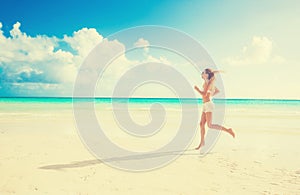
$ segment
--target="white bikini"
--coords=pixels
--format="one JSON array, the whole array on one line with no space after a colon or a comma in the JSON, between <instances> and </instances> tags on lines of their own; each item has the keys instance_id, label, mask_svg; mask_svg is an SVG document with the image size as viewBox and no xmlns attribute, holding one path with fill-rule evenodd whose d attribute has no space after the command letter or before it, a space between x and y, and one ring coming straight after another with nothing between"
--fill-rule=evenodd
<instances>
[{"instance_id":1,"label":"white bikini","mask_svg":"<svg viewBox=\"0 0 300 195\"><path fill-rule=\"evenodd\" d=\"M215 89L211 90L208 90L207 93L210 93L210 101L203 103L203 111L204 113L208 112L212 112L215 106L211 99L211 95L214 94L215 90Z\"/></svg>"}]
</instances>

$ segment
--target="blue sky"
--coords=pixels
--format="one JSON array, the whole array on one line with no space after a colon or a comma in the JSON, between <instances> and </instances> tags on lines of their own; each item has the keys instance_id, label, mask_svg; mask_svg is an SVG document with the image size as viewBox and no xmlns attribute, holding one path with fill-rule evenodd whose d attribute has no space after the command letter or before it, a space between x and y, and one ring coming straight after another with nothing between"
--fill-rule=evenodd
<instances>
[{"instance_id":1,"label":"blue sky","mask_svg":"<svg viewBox=\"0 0 300 195\"><path fill-rule=\"evenodd\" d=\"M177 0L103 1L20 1L13 0L9 1L1 1L0 21L1 25L0 48L0 96L72 96L72 87L78 68L88 53L94 46L99 41L113 33L123 29L141 25L160 25L175 28L192 36L204 46L219 68L227 71L222 76L228 98L259 98L300 99L299 75L300 69L299 63L300 27L300 2L296 0L277 0L231 1L227 0L205 1L193 0L181 1ZM148 55L147 59L160 59L159 52L141 54ZM197 85L201 84L201 78L191 78ZM145 92L140 89L140 97ZM109 92L100 95L109 96ZM132 59L119 59L127 61Z\"/></svg>"},{"instance_id":2,"label":"blue sky","mask_svg":"<svg viewBox=\"0 0 300 195\"><path fill-rule=\"evenodd\" d=\"M172 20L172 15L180 5L180 1L165 0L167 1L151 0L127 1L114 0L110 1L93 0L89 1L72 1L68 0L64 1L60 1L56 0L52 1L22 1L13 0L1 4L4 6L0 13L0 17L3 23L5 22L5 27L8 31L16 21L22 22L22 29L30 35L44 34L50 36L54 35L59 37L65 34L71 34L75 31L84 27L95 28L105 36L125 28L137 25L155 24L168 25Z\"/></svg>"}]
</instances>

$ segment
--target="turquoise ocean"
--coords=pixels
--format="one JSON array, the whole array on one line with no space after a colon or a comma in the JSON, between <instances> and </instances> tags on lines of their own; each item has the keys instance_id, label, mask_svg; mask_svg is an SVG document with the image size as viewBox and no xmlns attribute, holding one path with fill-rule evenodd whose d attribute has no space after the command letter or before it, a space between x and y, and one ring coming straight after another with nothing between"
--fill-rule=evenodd
<instances>
[{"instance_id":1,"label":"turquoise ocean","mask_svg":"<svg viewBox=\"0 0 300 195\"><path fill-rule=\"evenodd\" d=\"M225 106L225 117L227 123L232 124L238 128L251 130L252 129L267 131L285 131L300 132L300 100L261 99L214 99L214 104ZM189 99L167 98L112 98L69 98L37 97L24 97L6 98L2 97L0 100L0 119L9 116L18 118L33 115L46 115L50 113L53 115L60 115L66 113L72 114L73 106L73 101L79 102L94 101L96 107L106 109L111 109L111 105L112 101L122 104L128 104L129 108L140 110L138 109L146 110L154 103L158 103L165 107L165 109L171 109L180 112L180 104L190 104L196 100L200 109L202 105L202 99Z\"/></svg>"},{"instance_id":2,"label":"turquoise ocean","mask_svg":"<svg viewBox=\"0 0 300 195\"><path fill-rule=\"evenodd\" d=\"M0 97L0 103L72 103L74 99L80 101L94 101L97 103L110 103L112 100L112 98L105 98L107 97L99 98L83 98L61 97ZM300 100L278 99L214 99L214 102L218 104L222 104L224 103L232 105L255 105L253 104L262 105L277 105L296 106L300 106ZM163 103L177 104L181 102L185 103L189 103L195 99L183 98L126 98L113 98L114 101L117 101L127 103L127 102L139 104L152 103L158 102ZM202 99L196 99L200 104Z\"/></svg>"},{"instance_id":3,"label":"turquoise ocean","mask_svg":"<svg viewBox=\"0 0 300 195\"><path fill-rule=\"evenodd\" d=\"M43 109L47 108L51 110L55 108L72 108L73 102L88 102L93 101L97 105L108 105L112 103L123 103L131 105L139 105L143 107L146 107L154 103L158 103L162 105L173 105L175 106L183 104L191 104L197 102L200 107L202 104L202 99L176 98L110 98L90 98L48 97L0 97L0 112L3 113L7 111L21 111L24 109L32 110L40 108ZM261 110L269 111L271 113L278 111L289 111L295 114L299 114L300 110L300 100L269 99L213 99L213 102L218 105L223 105L228 108L235 109L251 109L252 108L258 111Z\"/></svg>"}]
</instances>

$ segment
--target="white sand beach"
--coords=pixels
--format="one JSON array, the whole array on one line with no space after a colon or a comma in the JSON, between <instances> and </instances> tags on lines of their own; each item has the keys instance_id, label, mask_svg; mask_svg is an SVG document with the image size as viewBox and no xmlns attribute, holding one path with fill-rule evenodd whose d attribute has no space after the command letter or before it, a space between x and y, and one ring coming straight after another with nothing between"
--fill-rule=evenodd
<instances>
[{"instance_id":1,"label":"white sand beach","mask_svg":"<svg viewBox=\"0 0 300 195\"><path fill-rule=\"evenodd\" d=\"M236 134L235 139L223 132L215 146L206 156L201 156L194 148L199 142L199 136L197 135L187 151L177 159L166 166L151 171L141 172L122 171L111 167L96 159L88 150L81 141L77 131L71 107L62 111L50 111L36 112L32 111L8 112L0 115L0 194L104 194L204 194L300 194L300 131L299 127L300 115L284 116L271 115L270 117L254 116L249 113L240 114L239 110L229 109L226 113L225 125L234 127ZM282 129L271 128L278 123L282 124ZM114 128L115 122L107 123L106 126ZM116 160L130 160L130 158L123 157Z\"/></svg>"},{"instance_id":2,"label":"white sand beach","mask_svg":"<svg viewBox=\"0 0 300 195\"><path fill-rule=\"evenodd\" d=\"M300 195L300 57L299 53L300 37L300 0L247 0L243 1L217 0L123 0L65 1L1 0L0 6L0 195ZM206 122L206 138L204 142L203 126Z\"/></svg>"}]
</instances>

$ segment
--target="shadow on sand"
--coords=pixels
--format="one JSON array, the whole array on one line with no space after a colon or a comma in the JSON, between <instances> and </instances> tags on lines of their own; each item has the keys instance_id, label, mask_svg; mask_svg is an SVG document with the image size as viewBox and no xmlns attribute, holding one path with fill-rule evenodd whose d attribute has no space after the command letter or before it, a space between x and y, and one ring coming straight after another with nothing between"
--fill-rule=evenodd
<instances>
[{"instance_id":1,"label":"shadow on sand","mask_svg":"<svg viewBox=\"0 0 300 195\"><path fill-rule=\"evenodd\" d=\"M164 156L175 155L188 155L205 156L200 153L194 149L189 149L187 150L177 151L173 151L156 153L142 154L119 157L115 157L106 159L100 159L102 160L97 159L80 161L70 162L72 163L60 164L48 165L40 167L39 168L39 169L50 170L58 170L70 168L76 168L90 166L97 164L101 164L107 162L123 161L144 159Z\"/></svg>"}]
</instances>

